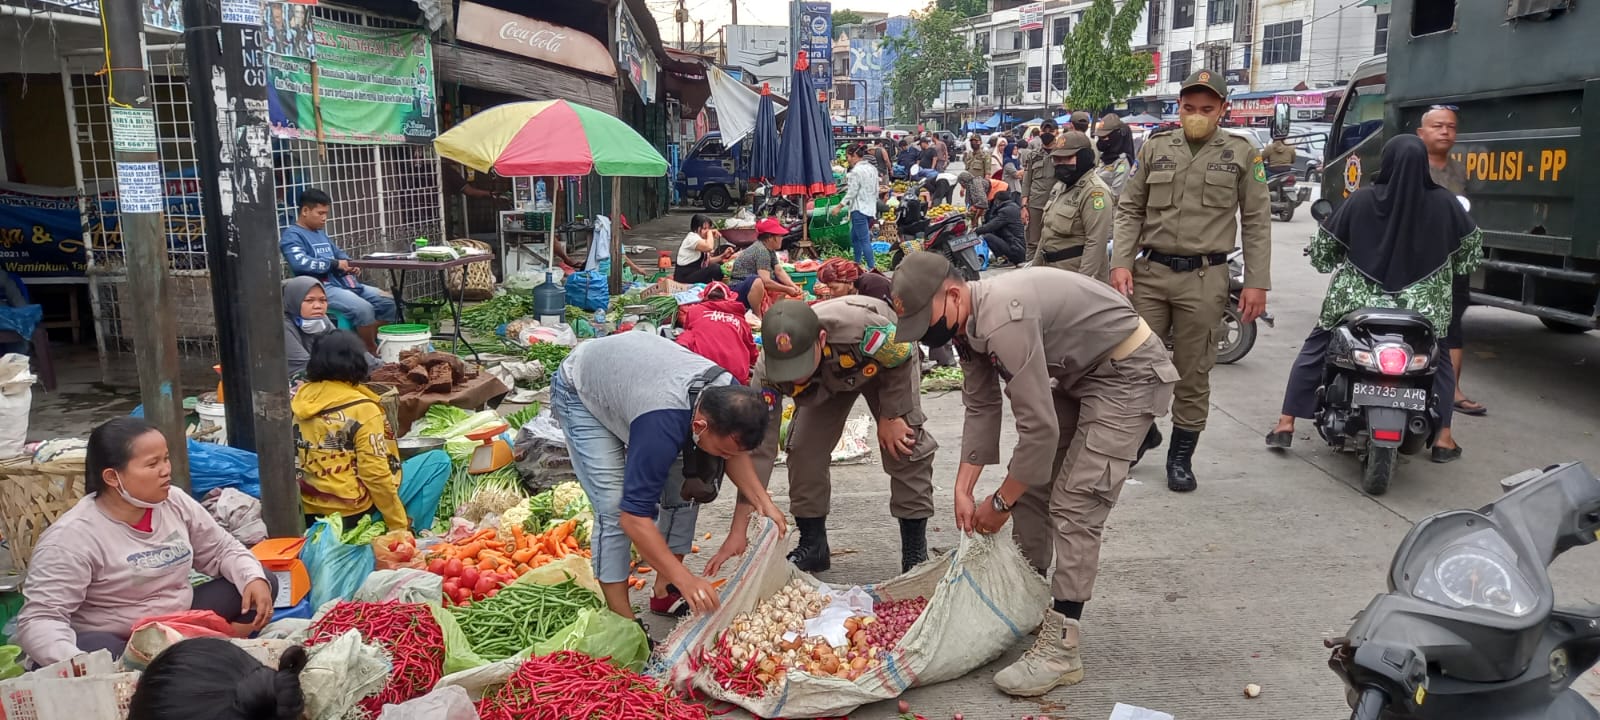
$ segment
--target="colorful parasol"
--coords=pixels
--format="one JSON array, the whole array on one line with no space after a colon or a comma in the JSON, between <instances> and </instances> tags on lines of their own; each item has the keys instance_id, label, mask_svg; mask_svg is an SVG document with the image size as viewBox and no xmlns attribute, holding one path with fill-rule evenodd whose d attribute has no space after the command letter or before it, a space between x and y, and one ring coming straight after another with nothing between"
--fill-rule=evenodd
<instances>
[{"instance_id":1,"label":"colorful parasol","mask_svg":"<svg viewBox=\"0 0 1600 720\"><path fill-rule=\"evenodd\" d=\"M492 170L502 176L583 176L593 171L603 176L651 177L666 175L668 164L659 152L632 128L619 119L596 109L562 100L508 103L490 108L471 117L436 138L434 144L439 155L479 171Z\"/></svg>"}]
</instances>

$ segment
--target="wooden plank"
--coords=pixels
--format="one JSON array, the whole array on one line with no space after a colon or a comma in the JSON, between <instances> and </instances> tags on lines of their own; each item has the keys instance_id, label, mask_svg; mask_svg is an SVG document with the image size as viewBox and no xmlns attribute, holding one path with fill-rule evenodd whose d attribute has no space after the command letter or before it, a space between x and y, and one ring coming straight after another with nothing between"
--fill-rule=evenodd
<instances>
[{"instance_id":1,"label":"wooden plank","mask_svg":"<svg viewBox=\"0 0 1600 720\"><path fill-rule=\"evenodd\" d=\"M512 58L491 52L459 46L433 44L436 73L445 82L456 82L477 88L534 100L566 99L609 114L616 114L615 83L571 71L560 66L524 58Z\"/></svg>"}]
</instances>

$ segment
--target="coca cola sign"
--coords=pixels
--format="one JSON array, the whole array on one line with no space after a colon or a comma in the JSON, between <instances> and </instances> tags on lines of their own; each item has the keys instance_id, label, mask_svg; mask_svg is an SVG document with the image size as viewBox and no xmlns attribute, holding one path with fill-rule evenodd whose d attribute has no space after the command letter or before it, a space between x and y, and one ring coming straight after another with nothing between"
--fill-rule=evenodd
<instances>
[{"instance_id":1,"label":"coca cola sign","mask_svg":"<svg viewBox=\"0 0 1600 720\"><path fill-rule=\"evenodd\" d=\"M617 70L604 44L588 34L566 27L517 15L463 0L460 5L457 27L457 38L462 41L567 67L581 71L614 78Z\"/></svg>"}]
</instances>

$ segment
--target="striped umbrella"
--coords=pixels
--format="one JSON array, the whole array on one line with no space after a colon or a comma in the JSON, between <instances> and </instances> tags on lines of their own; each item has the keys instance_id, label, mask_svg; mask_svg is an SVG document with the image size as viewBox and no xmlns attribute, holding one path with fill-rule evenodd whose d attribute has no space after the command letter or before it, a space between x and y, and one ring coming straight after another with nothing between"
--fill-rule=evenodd
<instances>
[{"instance_id":1,"label":"striped umbrella","mask_svg":"<svg viewBox=\"0 0 1600 720\"><path fill-rule=\"evenodd\" d=\"M619 119L598 110L562 100L507 103L480 112L436 138L434 144L439 155L479 171L492 170L502 176L583 176L593 171L603 176L655 177L665 175L669 166L660 153L632 128Z\"/></svg>"}]
</instances>

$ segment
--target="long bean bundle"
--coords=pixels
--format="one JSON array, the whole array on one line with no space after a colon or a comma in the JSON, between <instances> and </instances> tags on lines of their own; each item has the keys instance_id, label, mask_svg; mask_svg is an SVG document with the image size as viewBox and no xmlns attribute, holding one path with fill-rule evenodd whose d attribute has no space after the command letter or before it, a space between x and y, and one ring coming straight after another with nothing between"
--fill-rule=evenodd
<instances>
[{"instance_id":1,"label":"long bean bundle","mask_svg":"<svg viewBox=\"0 0 1600 720\"><path fill-rule=\"evenodd\" d=\"M602 608L600 596L569 579L559 584L549 585L526 582L513 583L502 588L492 597L473 603L469 606L452 608L463 633L469 640L475 653L486 660L495 661L506 658L550 637L576 620L581 610Z\"/></svg>"}]
</instances>

